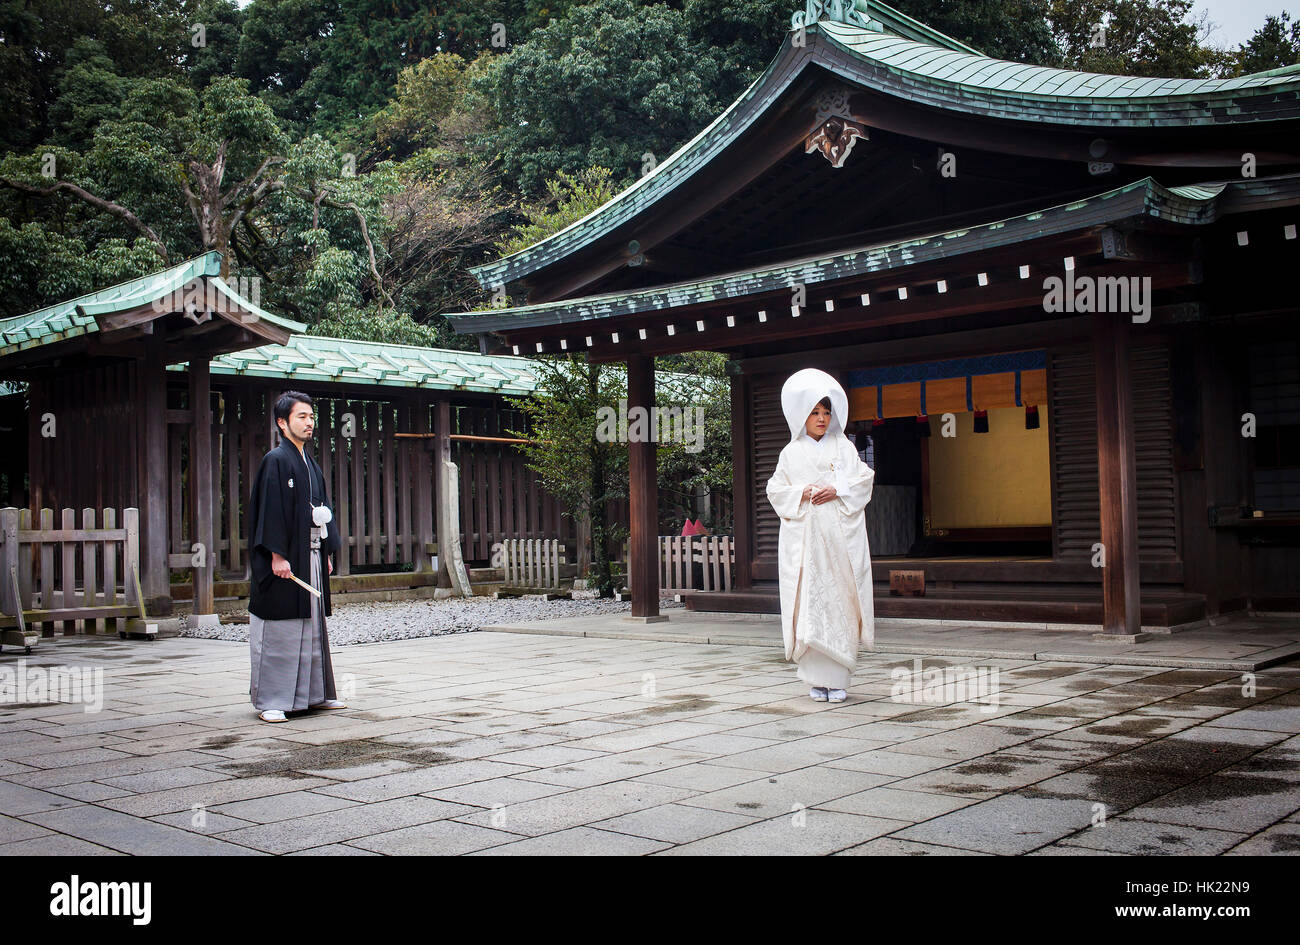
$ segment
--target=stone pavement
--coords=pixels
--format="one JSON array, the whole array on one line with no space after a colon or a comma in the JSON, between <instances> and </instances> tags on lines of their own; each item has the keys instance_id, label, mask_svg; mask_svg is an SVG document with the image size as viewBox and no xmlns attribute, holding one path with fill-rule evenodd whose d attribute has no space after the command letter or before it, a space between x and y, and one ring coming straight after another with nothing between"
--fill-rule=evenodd
<instances>
[{"instance_id":1,"label":"stone pavement","mask_svg":"<svg viewBox=\"0 0 1300 945\"><path fill-rule=\"evenodd\" d=\"M1233 616L1212 618L1173 633L1158 632L1138 644L1095 639L1096 627L1077 625L877 618L875 650L880 653L1097 663L1123 665L1251 671L1300 657L1300 619L1292 615ZM668 621L645 623L610 614L554 620L536 620L494 624L484 629L521 633L696 643L781 646L780 615L693 612L676 607L662 611Z\"/></svg>"},{"instance_id":2,"label":"stone pavement","mask_svg":"<svg viewBox=\"0 0 1300 945\"><path fill-rule=\"evenodd\" d=\"M847 704L815 704L775 647L478 632L335 649L336 675L353 708L298 716L279 726L259 722L247 701L247 646L220 640L166 639L151 643L87 637L47 641L23 662L29 703L0 705L0 854L834 854L1094 854L1296 853L1300 843L1300 665L1274 666L1256 674L1043 660L924 658L921 677L892 678L918 669L909 654L863 653ZM103 668L102 712L32 696L32 679L54 666ZM991 696L981 703L928 671L961 667L997 674ZM0 653L0 680L11 683L21 655Z\"/></svg>"}]
</instances>

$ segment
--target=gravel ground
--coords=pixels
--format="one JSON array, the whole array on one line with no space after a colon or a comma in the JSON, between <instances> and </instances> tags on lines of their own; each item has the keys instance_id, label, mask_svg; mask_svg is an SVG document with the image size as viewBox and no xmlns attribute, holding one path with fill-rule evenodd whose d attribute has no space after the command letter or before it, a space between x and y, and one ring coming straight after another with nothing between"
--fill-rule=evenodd
<instances>
[{"instance_id":1,"label":"gravel ground","mask_svg":"<svg viewBox=\"0 0 1300 945\"><path fill-rule=\"evenodd\" d=\"M343 646L468 632L503 623L575 616L630 613L631 604L608 599L546 600L525 598L505 599L478 597L440 600L426 599L338 604L328 620L328 633L331 646ZM223 623L220 628L183 629L180 635L184 637L246 642L250 631L247 623ZM681 609L682 605L668 598L660 601L661 610Z\"/></svg>"}]
</instances>

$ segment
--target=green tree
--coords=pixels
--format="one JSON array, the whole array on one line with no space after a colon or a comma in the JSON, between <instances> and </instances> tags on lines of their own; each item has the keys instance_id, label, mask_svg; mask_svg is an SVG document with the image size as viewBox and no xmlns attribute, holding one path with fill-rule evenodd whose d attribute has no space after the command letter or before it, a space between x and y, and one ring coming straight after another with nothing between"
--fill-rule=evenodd
<instances>
[{"instance_id":1,"label":"green tree","mask_svg":"<svg viewBox=\"0 0 1300 945\"><path fill-rule=\"evenodd\" d=\"M330 136L350 133L389 102L401 70L440 53L455 54L467 59L486 49L505 51L527 30L524 24L539 17L538 4L528 4L522 12L512 0L454 0L434 5L414 0L259 0L249 7L236 62L237 74L249 79L255 92L261 93L290 128L300 133L308 129Z\"/></svg>"},{"instance_id":2,"label":"green tree","mask_svg":"<svg viewBox=\"0 0 1300 945\"><path fill-rule=\"evenodd\" d=\"M1246 43L1241 45L1234 55L1235 74L1247 74L1275 69L1300 63L1300 18L1293 22L1289 13L1284 11L1278 15L1267 17L1264 23Z\"/></svg>"},{"instance_id":3,"label":"green tree","mask_svg":"<svg viewBox=\"0 0 1300 945\"><path fill-rule=\"evenodd\" d=\"M693 41L704 46L718 50L721 55L717 95L729 103L739 96L778 54L789 30L791 13L801 5L790 0L686 0L682 7L683 21Z\"/></svg>"},{"instance_id":4,"label":"green tree","mask_svg":"<svg viewBox=\"0 0 1300 945\"><path fill-rule=\"evenodd\" d=\"M183 51L182 67L195 90L202 90L220 77L235 76L240 43L248 11L242 8L233 0L199 0L193 15L188 41ZM201 33L195 31L194 26L201 26Z\"/></svg>"},{"instance_id":5,"label":"green tree","mask_svg":"<svg viewBox=\"0 0 1300 945\"><path fill-rule=\"evenodd\" d=\"M5 88L0 100L0 150L23 150L48 139L51 130L49 108L60 93L60 80L67 67L69 51L86 40L97 44L101 54L113 64L113 71L123 76L160 78L175 75L189 37L187 26L193 20L194 0L123 0L111 4L98 0L0 0L0 87Z\"/></svg>"},{"instance_id":6,"label":"green tree","mask_svg":"<svg viewBox=\"0 0 1300 945\"><path fill-rule=\"evenodd\" d=\"M52 127L51 141L73 148L80 147L91 139L100 122L106 119L120 117L121 108L130 87L130 80L120 75L101 41L84 37L76 41L67 54L64 71L58 81L57 96L50 106L49 114Z\"/></svg>"},{"instance_id":7,"label":"green tree","mask_svg":"<svg viewBox=\"0 0 1300 945\"><path fill-rule=\"evenodd\" d=\"M1158 77L1191 78L1208 76L1219 66L1216 54L1198 42L1198 26L1184 21L1192 6L1192 0L1052 0L1050 18L1063 67L1098 73Z\"/></svg>"},{"instance_id":8,"label":"green tree","mask_svg":"<svg viewBox=\"0 0 1300 945\"><path fill-rule=\"evenodd\" d=\"M493 67L471 85L493 108L493 124L472 140L481 155L500 158L501 174L524 195L540 197L547 181L562 171L575 175L591 165L611 168L617 176L639 175L661 161L732 102L720 94L726 55L691 38L682 13L659 3L638 4L632 0L599 0L570 8L566 16L532 32L527 40L493 61Z\"/></svg>"},{"instance_id":9,"label":"green tree","mask_svg":"<svg viewBox=\"0 0 1300 945\"><path fill-rule=\"evenodd\" d=\"M626 185L614 182L611 171L606 167L589 167L575 175L562 171L546 182L547 198L534 204L526 211L530 219L497 244L497 250L503 257L528 247L556 233L606 203L624 189Z\"/></svg>"},{"instance_id":10,"label":"green tree","mask_svg":"<svg viewBox=\"0 0 1300 945\"><path fill-rule=\"evenodd\" d=\"M1048 22L1049 0L893 0L890 5L924 24L963 42L991 57L1032 64L1055 65L1057 54Z\"/></svg>"},{"instance_id":11,"label":"green tree","mask_svg":"<svg viewBox=\"0 0 1300 945\"><path fill-rule=\"evenodd\" d=\"M692 422L699 414L704 418L701 439L692 443L661 443L657 452L657 463L661 519L675 527L686 517L704 519L704 524L715 534L729 533L733 526L730 503L733 484L730 383L726 370L726 356L717 352L697 351L656 358L657 400L661 406L683 409ZM702 515L703 496L709 496L709 513Z\"/></svg>"}]
</instances>

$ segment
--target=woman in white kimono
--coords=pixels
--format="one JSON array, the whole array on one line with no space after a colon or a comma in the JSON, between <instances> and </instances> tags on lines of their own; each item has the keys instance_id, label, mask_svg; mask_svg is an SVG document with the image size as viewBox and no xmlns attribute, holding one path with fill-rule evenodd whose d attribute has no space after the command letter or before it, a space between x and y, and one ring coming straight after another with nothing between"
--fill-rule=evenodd
<instances>
[{"instance_id":1,"label":"woman in white kimono","mask_svg":"<svg viewBox=\"0 0 1300 945\"><path fill-rule=\"evenodd\" d=\"M871 496L875 471L862 461L844 431L848 410L847 395L831 375L816 369L804 369L789 377L782 390L782 409L792 434L767 485L768 498L781 520L779 539L779 570L782 625L786 659L798 662L798 677L811 685L810 697L817 701L844 701L860 645L874 645L873 593L864 509Z\"/></svg>"}]
</instances>

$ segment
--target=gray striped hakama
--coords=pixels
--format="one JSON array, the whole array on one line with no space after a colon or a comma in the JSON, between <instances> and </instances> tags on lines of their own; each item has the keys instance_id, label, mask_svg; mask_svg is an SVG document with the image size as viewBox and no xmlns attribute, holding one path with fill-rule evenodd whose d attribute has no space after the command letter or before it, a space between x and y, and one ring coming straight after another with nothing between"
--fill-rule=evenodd
<instances>
[{"instance_id":1,"label":"gray striped hakama","mask_svg":"<svg viewBox=\"0 0 1300 945\"><path fill-rule=\"evenodd\" d=\"M251 701L258 710L302 711L320 703L337 698L324 616L320 598L310 594L311 618L267 620L250 614ZM323 587L319 528L312 527L310 584L319 590Z\"/></svg>"}]
</instances>

